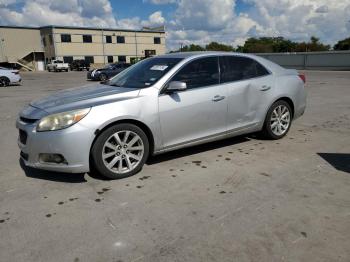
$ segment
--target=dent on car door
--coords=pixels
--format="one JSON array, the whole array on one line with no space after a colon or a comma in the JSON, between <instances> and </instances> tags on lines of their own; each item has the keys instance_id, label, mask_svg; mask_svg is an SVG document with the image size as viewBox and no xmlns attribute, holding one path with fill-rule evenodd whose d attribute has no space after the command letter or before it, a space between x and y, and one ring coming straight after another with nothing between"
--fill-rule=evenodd
<instances>
[{"instance_id":1,"label":"dent on car door","mask_svg":"<svg viewBox=\"0 0 350 262\"><path fill-rule=\"evenodd\" d=\"M187 83L187 90L171 93L164 93L159 96L159 113L164 148L178 145L189 142L193 142L199 139L206 138L226 131L227 109L227 91L219 83L218 57L208 57L206 58L200 58L188 63L181 68L169 82L174 81L179 81Z\"/></svg>"},{"instance_id":2,"label":"dent on car door","mask_svg":"<svg viewBox=\"0 0 350 262\"><path fill-rule=\"evenodd\" d=\"M272 77L265 68L261 69L259 64L254 60L246 57L232 56L225 56L220 58L221 82L227 86L228 90L228 130L237 130L237 129L253 127L258 124L260 116L261 109L266 103L265 98L267 93L261 90L265 84L268 88L272 86Z\"/></svg>"}]
</instances>

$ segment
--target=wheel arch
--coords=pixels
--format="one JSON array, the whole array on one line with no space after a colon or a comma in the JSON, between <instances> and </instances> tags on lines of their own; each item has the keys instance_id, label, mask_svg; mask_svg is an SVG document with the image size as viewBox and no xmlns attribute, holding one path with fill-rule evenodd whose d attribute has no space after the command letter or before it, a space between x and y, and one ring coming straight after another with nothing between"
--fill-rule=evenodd
<instances>
[{"instance_id":1,"label":"wheel arch","mask_svg":"<svg viewBox=\"0 0 350 262\"><path fill-rule=\"evenodd\" d=\"M267 109L267 111L265 113L265 118L267 114L272 105L278 101L284 101L288 103L291 108L292 112L292 117L294 117L295 110L295 106L293 101L290 97L286 96L283 96L279 97L273 100L273 101L269 106Z\"/></svg>"},{"instance_id":2,"label":"wheel arch","mask_svg":"<svg viewBox=\"0 0 350 262\"><path fill-rule=\"evenodd\" d=\"M6 76L0 76L0 79L2 79L6 80L9 85L11 82L11 80Z\"/></svg>"},{"instance_id":3,"label":"wheel arch","mask_svg":"<svg viewBox=\"0 0 350 262\"><path fill-rule=\"evenodd\" d=\"M120 119L122 120L117 120L112 122L108 124L102 128L95 131L95 137L90 147L90 153L89 151L90 159L90 166L91 164L91 151L97 139L101 133L112 126L119 124L132 124L138 127L144 131L148 139L149 143L149 156L153 154L154 150L155 143L154 140L154 136L150 128L144 123L138 120L132 119Z\"/></svg>"},{"instance_id":4,"label":"wheel arch","mask_svg":"<svg viewBox=\"0 0 350 262\"><path fill-rule=\"evenodd\" d=\"M292 99L286 96L284 96L279 98L272 103L274 103L278 101L284 101L288 103L291 108L292 112L292 119L294 116L295 112L295 108L294 103Z\"/></svg>"}]
</instances>

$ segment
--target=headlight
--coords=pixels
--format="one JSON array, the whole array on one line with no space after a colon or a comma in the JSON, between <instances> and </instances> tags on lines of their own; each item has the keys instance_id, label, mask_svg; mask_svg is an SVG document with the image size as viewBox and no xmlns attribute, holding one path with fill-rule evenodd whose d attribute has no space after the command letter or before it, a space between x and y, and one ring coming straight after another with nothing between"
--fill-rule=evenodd
<instances>
[{"instance_id":1,"label":"headlight","mask_svg":"<svg viewBox=\"0 0 350 262\"><path fill-rule=\"evenodd\" d=\"M73 110L71 111L55 114L50 115L45 117L40 120L37 126L36 130L40 132L43 131L50 131L63 129L73 125L78 122L88 114L90 110L90 108L86 108L86 109Z\"/></svg>"}]
</instances>

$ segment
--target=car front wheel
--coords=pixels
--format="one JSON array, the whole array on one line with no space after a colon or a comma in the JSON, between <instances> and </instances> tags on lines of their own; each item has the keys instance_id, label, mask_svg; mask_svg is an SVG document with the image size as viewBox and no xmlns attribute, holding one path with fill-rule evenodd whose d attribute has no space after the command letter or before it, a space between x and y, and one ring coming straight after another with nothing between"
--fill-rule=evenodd
<instances>
[{"instance_id":1,"label":"car front wheel","mask_svg":"<svg viewBox=\"0 0 350 262\"><path fill-rule=\"evenodd\" d=\"M132 124L125 124L116 125L109 128L104 131L99 135L94 144L91 151L91 155L94 167L99 173L108 178L113 179L118 179L128 177L134 175L140 171L145 163L149 153L149 142L147 137L143 130Z\"/></svg>"},{"instance_id":2,"label":"car front wheel","mask_svg":"<svg viewBox=\"0 0 350 262\"><path fill-rule=\"evenodd\" d=\"M292 111L290 105L286 101L280 100L274 103L270 108L267 114L262 132L265 137L276 140L281 138L285 136L288 132L290 128L292 121Z\"/></svg>"}]
</instances>

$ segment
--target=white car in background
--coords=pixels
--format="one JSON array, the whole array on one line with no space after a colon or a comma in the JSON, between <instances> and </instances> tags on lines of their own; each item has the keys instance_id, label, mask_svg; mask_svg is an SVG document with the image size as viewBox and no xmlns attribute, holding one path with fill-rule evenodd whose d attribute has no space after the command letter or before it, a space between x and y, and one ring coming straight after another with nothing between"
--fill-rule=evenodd
<instances>
[{"instance_id":1,"label":"white car in background","mask_svg":"<svg viewBox=\"0 0 350 262\"><path fill-rule=\"evenodd\" d=\"M52 71L56 72L60 71L60 72L64 71L68 72L69 68L69 64L67 63L62 62L64 61L58 60L52 60L51 63L47 64L47 69L50 73Z\"/></svg>"},{"instance_id":2,"label":"white car in background","mask_svg":"<svg viewBox=\"0 0 350 262\"><path fill-rule=\"evenodd\" d=\"M19 70L10 69L2 67L0 67L0 87L7 86L11 84L13 84L21 82L21 77L19 73Z\"/></svg>"}]
</instances>

